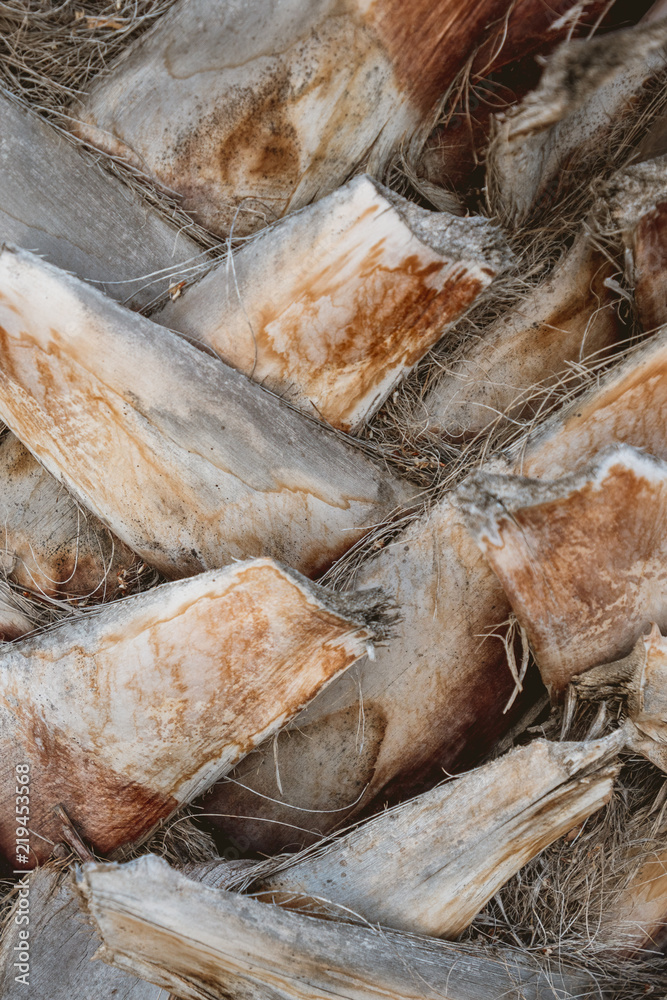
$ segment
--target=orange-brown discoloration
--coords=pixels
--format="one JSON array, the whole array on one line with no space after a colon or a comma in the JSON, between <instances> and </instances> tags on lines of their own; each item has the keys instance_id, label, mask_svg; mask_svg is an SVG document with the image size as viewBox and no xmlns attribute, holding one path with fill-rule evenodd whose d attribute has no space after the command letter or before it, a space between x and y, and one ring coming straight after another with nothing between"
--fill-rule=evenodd
<instances>
[{"instance_id":1,"label":"orange-brown discoloration","mask_svg":"<svg viewBox=\"0 0 667 1000\"><path fill-rule=\"evenodd\" d=\"M160 313L160 322L211 348L230 365L332 425L353 433L375 412L404 375L491 282L506 260L506 248L493 229L417 209L390 195L367 176L361 176L314 206L268 231L234 257L234 283L229 267L218 267L177 304Z\"/></svg>"},{"instance_id":2,"label":"orange-brown discoloration","mask_svg":"<svg viewBox=\"0 0 667 1000\"><path fill-rule=\"evenodd\" d=\"M0 687L0 718L7 802L15 764L32 763L30 790L33 830L53 840L57 827L51 809L61 802L86 839L103 853L141 840L157 822L196 794L303 707L323 684L362 654L369 631L325 605L276 565L263 560L149 593L52 634L20 643L6 652ZM13 844L12 823L0 828L0 846L9 854ZM36 858L43 860L51 850L40 842L32 844ZM58 660L58 676L53 675L54 657Z\"/></svg>"},{"instance_id":3,"label":"orange-brown discoloration","mask_svg":"<svg viewBox=\"0 0 667 1000\"><path fill-rule=\"evenodd\" d=\"M341 440L303 418L212 358L206 356L175 335L114 305L93 290L20 252L6 251L1 263L5 288L13 286L13 297L22 307L22 322L3 311L0 333L0 411L17 435L27 443L47 469L67 483L77 497L149 564L172 577L188 575L238 559L269 554L302 571L316 573L362 536L366 528L412 492ZM52 291L48 309L26 293L37 272ZM68 326L50 328L55 300L68 317ZM100 476L99 455L104 456L107 474Z\"/></svg>"},{"instance_id":4,"label":"orange-brown discoloration","mask_svg":"<svg viewBox=\"0 0 667 1000\"><path fill-rule=\"evenodd\" d=\"M164 796L128 779L100 760L94 750L80 746L70 736L38 716L22 713L21 745L11 753L2 753L1 788L10 789L16 782L15 765L30 763L30 867L47 861L55 844L63 841L62 823L53 810L56 805L63 804L77 831L99 853L104 855L125 844L142 839L163 819L175 811L179 803L172 797ZM7 799L0 815L0 852L10 860L15 854L16 824Z\"/></svg>"},{"instance_id":5,"label":"orange-brown discoloration","mask_svg":"<svg viewBox=\"0 0 667 1000\"><path fill-rule=\"evenodd\" d=\"M502 714L515 687L501 642L483 635L508 618L511 607L499 582L455 510L445 504L425 522L419 523L363 567L358 581L362 587L381 586L402 610L402 621L390 646L376 650L376 662L364 662L358 667L364 716L360 709L360 686L350 674L335 682L280 739L278 760L286 801L315 811L350 806L350 811L302 813L296 825L326 834L344 820L376 812L379 804L404 800L442 780L443 772L456 773L476 764L526 711L542 689L536 670L506 715ZM234 774L251 792L223 782L216 788L215 808L208 809L209 798L202 800L206 811L294 822L293 810L257 798L254 789L279 800L272 744L266 743L258 753L248 757ZM225 818L209 822L248 841L252 849L269 853L312 843L312 835L263 821Z\"/></svg>"},{"instance_id":6,"label":"orange-brown discoloration","mask_svg":"<svg viewBox=\"0 0 667 1000\"><path fill-rule=\"evenodd\" d=\"M358 271L359 283L350 307L351 316L342 329L322 329L321 307L328 301L335 300L346 288L336 272L343 262L330 267L295 289L293 303L281 317L265 309L255 331L260 368L268 374L266 382L277 390L296 383L305 397L311 400L322 417L334 426L351 431L358 423L364 399L374 391L380 396L382 383L392 371L410 369L437 339L443 328L468 307L484 286L480 277L470 274L465 265L448 267L445 262L421 260L416 253L409 254L399 265L389 266L382 261L382 242L370 248ZM316 328L320 336L309 345L306 333ZM443 281L438 277L446 267L448 273ZM277 350L274 328L279 337Z\"/></svg>"},{"instance_id":7,"label":"orange-brown discoloration","mask_svg":"<svg viewBox=\"0 0 667 1000\"><path fill-rule=\"evenodd\" d=\"M667 271L667 202L659 204L651 211L642 216L638 222L633 234L635 271L635 297L643 326L646 331L653 330L667 322L667 282L665 278Z\"/></svg>"},{"instance_id":8,"label":"orange-brown discoloration","mask_svg":"<svg viewBox=\"0 0 667 1000\"><path fill-rule=\"evenodd\" d=\"M590 393L569 409L562 420L537 434L514 466L514 472L537 478L566 474L592 460L599 449L617 443L624 443L643 449L652 455L667 460L667 440L664 430L667 413L667 351L660 342L654 351L650 351L626 366L604 386Z\"/></svg>"},{"instance_id":9,"label":"orange-brown discoloration","mask_svg":"<svg viewBox=\"0 0 667 1000\"><path fill-rule=\"evenodd\" d=\"M219 231L229 228L236 218L235 231L242 234L257 227L256 220L247 218L242 203L247 194L254 201L261 200L280 215L282 204L297 184L301 171L301 153L299 135L290 120L290 75L287 67L281 67L255 88L239 88L229 95L229 99L183 134L174 148L174 157L166 171L166 179L183 197L183 206L201 223ZM221 204L220 188L229 194L229 204ZM249 208L256 213L259 206L255 203Z\"/></svg>"},{"instance_id":10,"label":"orange-brown discoloration","mask_svg":"<svg viewBox=\"0 0 667 1000\"><path fill-rule=\"evenodd\" d=\"M486 553L526 631L546 685L555 693L562 691L573 676L597 664L611 662L629 653L637 639L653 619L667 627L667 572L662 527L667 516L667 479L657 482L620 464L612 467L600 485L594 481L553 500L517 507L498 522L501 543L485 536Z\"/></svg>"},{"instance_id":11,"label":"orange-brown discoloration","mask_svg":"<svg viewBox=\"0 0 667 1000\"><path fill-rule=\"evenodd\" d=\"M406 4L403 0L375 0L367 16L387 50L397 77L423 113L429 111L447 89L472 52L478 47L489 25L509 11L512 5L505 0L485 0L481 3L470 4L462 0L417 0Z\"/></svg>"},{"instance_id":12,"label":"orange-brown discoloration","mask_svg":"<svg viewBox=\"0 0 667 1000\"><path fill-rule=\"evenodd\" d=\"M643 948L654 952L662 950L667 952L667 850L656 852L635 872L626 885L617 895L612 897L601 927L600 939L611 946L631 954Z\"/></svg>"},{"instance_id":13,"label":"orange-brown discoloration","mask_svg":"<svg viewBox=\"0 0 667 1000\"><path fill-rule=\"evenodd\" d=\"M182 195L184 207L209 228L226 234L232 226L236 235L243 235L284 214L301 184L313 183L315 189L330 190L335 184L322 172L328 160L333 170L345 153L341 144L354 127L366 124L356 105L359 92L374 86L373 74L391 74L381 47L359 19L333 10L316 28L306 27L284 52L259 61L247 85L231 82L213 109L204 116L193 114L175 137L173 144L158 166L161 180ZM166 69L172 74L167 51ZM341 182L352 169L345 170Z\"/></svg>"}]
</instances>

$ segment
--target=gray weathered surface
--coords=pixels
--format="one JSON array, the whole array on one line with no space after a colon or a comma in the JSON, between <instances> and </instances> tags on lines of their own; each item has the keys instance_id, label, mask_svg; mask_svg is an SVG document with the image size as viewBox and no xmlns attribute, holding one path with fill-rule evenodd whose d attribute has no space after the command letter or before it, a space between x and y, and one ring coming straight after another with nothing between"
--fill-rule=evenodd
<instances>
[{"instance_id":1,"label":"gray weathered surface","mask_svg":"<svg viewBox=\"0 0 667 1000\"><path fill-rule=\"evenodd\" d=\"M0 557L3 571L20 586L39 594L69 598L84 598L95 601L114 598L130 586L140 562L135 554L109 531L95 516L76 503L66 488L41 466L12 433L6 433L0 442Z\"/></svg>"},{"instance_id":2,"label":"gray weathered surface","mask_svg":"<svg viewBox=\"0 0 667 1000\"><path fill-rule=\"evenodd\" d=\"M314 576L363 535L366 529L411 497L415 490L396 479L332 431L298 413L244 377L167 330L107 299L100 292L25 252L6 249L0 254L0 330L0 415L35 456L131 548L168 576L182 576L251 556L269 554ZM42 294L32 293L37 282Z\"/></svg>"},{"instance_id":3,"label":"gray weathered surface","mask_svg":"<svg viewBox=\"0 0 667 1000\"><path fill-rule=\"evenodd\" d=\"M102 942L92 923L83 912L71 885L70 875L47 867L31 874L29 879L30 925L16 923L15 918L20 915L15 908L8 920L0 945L0 994L4 1000L169 1000L169 992L137 978L126 972L92 959ZM13 948L24 944L25 939L20 937L20 930L29 930L29 985L14 980L18 970L12 967L18 956Z\"/></svg>"},{"instance_id":4,"label":"gray weathered surface","mask_svg":"<svg viewBox=\"0 0 667 1000\"><path fill-rule=\"evenodd\" d=\"M472 437L488 428L500 414L508 414L512 419L527 418L531 409L530 400L537 384L545 386L555 381L569 361L578 363L615 344L621 331L612 295L603 282L614 273L614 266L582 233L549 278L487 328L478 339L464 343L456 356L447 359L447 371L425 399L418 416L427 419L429 432L451 438Z\"/></svg>"},{"instance_id":5,"label":"gray weathered surface","mask_svg":"<svg viewBox=\"0 0 667 1000\"><path fill-rule=\"evenodd\" d=\"M564 43L550 58L538 86L518 105L499 118L498 128L488 156L488 177L496 208L512 223L521 223L541 201L552 205L557 199L562 181L572 183L572 174L589 160L595 160L614 139L613 134L636 110L645 86L667 67L667 25L664 21L619 31L603 37Z\"/></svg>"},{"instance_id":6,"label":"gray weathered surface","mask_svg":"<svg viewBox=\"0 0 667 1000\"><path fill-rule=\"evenodd\" d=\"M260 897L289 907L341 916L350 911L374 924L441 937L455 938L464 931L484 905L513 874L551 843L581 823L609 800L617 768L604 767L624 744L619 732L591 743L549 743L540 739L384 813L346 834L289 861L252 888ZM333 906L321 905L320 900L332 901Z\"/></svg>"},{"instance_id":7,"label":"gray weathered surface","mask_svg":"<svg viewBox=\"0 0 667 1000\"><path fill-rule=\"evenodd\" d=\"M585 974L549 969L513 950L487 951L388 930L319 920L189 881L155 856L147 856L125 866L86 864L77 885L104 941L100 958L174 991L186 1000L377 1000L485 1000L501 996L505 1000L558 1000L595 995L594 984Z\"/></svg>"},{"instance_id":8,"label":"gray weathered surface","mask_svg":"<svg viewBox=\"0 0 667 1000\"><path fill-rule=\"evenodd\" d=\"M667 322L667 285L665 278L667 267L667 155L637 164L615 174L606 189L603 208L609 211L613 229L620 234L624 246L627 277L634 286L634 295L637 308L644 330L651 331Z\"/></svg>"},{"instance_id":9,"label":"gray weathered surface","mask_svg":"<svg viewBox=\"0 0 667 1000\"><path fill-rule=\"evenodd\" d=\"M361 168L379 177L398 146L429 126L434 109L470 55L486 37L490 26L511 8L507 0L484 0L471 5L464 0L376 0L371 4L357 0L181 0L110 69L95 82L75 113L81 120L76 130L101 148L126 157L183 196L183 206L212 231L244 233L329 193Z\"/></svg>"},{"instance_id":10,"label":"gray weathered surface","mask_svg":"<svg viewBox=\"0 0 667 1000\"><path fill-rule=\"evenodd\" d=\"M135 308L145 305L167 289L169 276L150 277L154 272L169 269L177 276L179 266L195 258L203 259L201 248L175 225L170 224L135 193L101 169L89 154L82 152L34 113L25 109L0 89L0 243L11 242L38 253L54 264L98 285L106 294Z\"/></svg>"}]
</instances>

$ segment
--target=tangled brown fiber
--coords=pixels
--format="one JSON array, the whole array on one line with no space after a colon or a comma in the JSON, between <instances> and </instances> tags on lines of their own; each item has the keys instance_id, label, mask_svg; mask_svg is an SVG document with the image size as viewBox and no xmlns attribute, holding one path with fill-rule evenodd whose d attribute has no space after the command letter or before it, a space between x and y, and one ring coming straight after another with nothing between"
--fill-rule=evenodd
<instances>
[{"instance_id":1,"label":"tangled brown fiber","mask_svg":"<svg viewBox=\"0 0 667 1000\"><path fill-rule=\"evenodd\" d=\"M172 5L173 0L68 0L60 3L49 0L4 0L0 5L0 79L7 89L26 100L33 107L54 116L64 114L70 102L85 91L86 84L157 20Z\"/></svg>"}]
</instances>

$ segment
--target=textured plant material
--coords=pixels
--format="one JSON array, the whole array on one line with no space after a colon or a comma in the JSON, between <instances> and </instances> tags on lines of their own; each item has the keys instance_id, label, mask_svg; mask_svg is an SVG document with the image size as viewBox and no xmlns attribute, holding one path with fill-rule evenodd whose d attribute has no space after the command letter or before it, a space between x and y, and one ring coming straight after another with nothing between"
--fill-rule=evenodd
<instances>
[{"instance_id":1,"label":"textured plant material","mask_svg":"<svg viewBox=\"0 0 667 1000\"><path fill-rule=\"evenodd\" d=\"M100 76L75 112L78 133L103 149L126 158L183 196L183 206L208 228L223 234L258 229L267 219L298 209L335 189L361 167L380 177L394 152L429 127L438 104L470 56L487 37L497 38L512 6L507 0L488 0L472 5L459 0L418 0L407 5L396 0L379 0L369 5L353 0L290 0L277 6L262 0L224 2L220 0L191 0L179 3L106 74ZM534 6L522 3L523 16Z\"/></svg>"},{"instance_id":2,"label":"textured plant material","mask_svg":"<svg viewBox=\"0 0 667 1000\"><path fill-rule=\"evenodd\" d=\"M122 593L136 576L140 564L137 556L108 530L96 517L78 505L66 488L44 469L12 433L6 433L0 442L0 561L3 572L19 586L48 597L83 598L94 601L111 599Z\"/></svg>"},{"instance_id":3,"label":"textured plant material","mask_svg":"<svg viewBox=\"0 0 667 1000\"><path fill-rule=\"evenodd\" d=\"M630 654L617 661L598 665L572 678L572 687L580 699L594 701L624 698L627 716L623 727L628 748L645 757L662 770L667 772L667 641L654 623L649 634L640 636ZM630 841L625 849L627 866L631 874L611 897L611 904L603 916L600 931L601 940L617 952L634 953L641 949L658 950L667 948L667 852L658 846L647 852L640 840Z\"/></svg>"},{"instance_id":4,"label":"textured plant material","mask_svg":"<svg viewBox=\"0 0 667 1000\"><path fill-rule=\"evenodd\" d=\"M558 0L546 3L542 0L518 0L498 24L496 32L476 53L457 103L450 102L444 113L444 120L433 130L418 160L418 168L427 181L465 193L480 175L496 114L524 98L538 84L541 73L539 62L561 42L589 34L604 21L605 25L618 23L617 5L600 0ZM428 198L429 188L422 189L423 180L419 176L419 188Z\"/></svg>"},{"instance_id":5,"label":"textured plant material","mask_svg":"<svg viewBox=\"0 0 667 1000\"><path fill-rule=\"evenodd\" d=\"M531 412L530 398L536 384L545 387L556 380L569 361L577 363L610 347L618 340L620 333L618 317L605 280L613 274L614 267L583 233L546 282L540 285L521 302L485 329L477 340L464 342L457 356L447 359L447 372L426 397L423 406L430 431L452 438L471 437L483 432L503 413L514 419L524 418Z\"/></svg>"},{"instance_id":6,"label":"textured plant material","mask_svg":"<svg viewBox=\"0 0 667 1000\"><path fill-rule=\"evenodd\" d=\"M653 623L650 633L639 638L630 654L620 660L596 666L572 679L573 688L579 696L587 700L600 701L610 697L624 697L627 703L626 733L632 749L644 755L658 767L667 772L667 639L663 637L657 624Z\"/></svg>"},{"instance_id":7,"label":"textured plant material","mask_svg":"<svg viewBox=\"0 0 667 1000\"><path fill-rule=\"evenodd\" d=\"M360 567L357 587L381 586L402 612L393 641L330 687L273 743L267 744L232 773L241 786L222 781L204 801L205 812L222 814L210 821L267 853L312 842L303 828L323 834L380 797L392 799L414 793L420 782L436 783L444 772L455 773L477 761L506 733L536 697L528 685L503 716L515 688L501 641L486 637L508 619L512 608L503 587L466 526L463 513L448 496ZM667 334L663 330L566 408L555 415L493 467L500 473L553 478L585 467L601 449L623 440L667 460Z\"/></svg>"},{"instance_id":8,"label":"textured plant material","mask_svg":"<svg viewBox=\"0 0 667 1000\"><path fill-rule=\"evenodd\" d=\"M427 212L364 175L265 231L153 318L212 348L223 360L307 411L344 431L356 431L379 407L400 380L475 300L512 258L500 232L482 218L460 219L445 213Z\"/></svg>"},{"instance_id":9,"label":"textured plant material","mask_svg":"<svg viewBox=\"0 0 667 1000\"><path fill-rule=\"evenodd\" d=\"M99 285L106 294L137 309L167 291L170 279L165 270L177 275L179 268L194 258L204 259L201 248L131 190L102 170L89 155L81 152L59 132L0 90L0 243L11 242L41 254L50 262Z\"/></svg>"},{"instance_id":10,"label":"textured plant material","mask_svg":"<svg viewBox=\"0 0 667 1000\"><path fill-rule=\"evenodd\" d=\"M613 906L603 916L599 938L615 951L636 955L639 951L644 949L654 952L667 949L667 850L652 851L621 891L613 897Z\"/></svg>"},{"instance_id":11,"label":"textured plant material","mask_svg":"<svg viewBox=\"0 0 667 1000\"><path fill-rule=\"evenodd\" d=\"M629 277L634 287L634 298L645 331L654 330L667 322L667 294L665 278L667 271L667 155L631 167L615 175L605 193L614 225L620 232L626 252L626 263L630 271Z\"/></svg>"},{"instance_id":12,"label":"textured plant material","mask_svg":"<svg viewBox=\"0 0 667 1000\"><path fill-rule=\"evenodd\" d=\"M169 989L185 1000L375 1000L380 996L394 1000L483 1000L501 995L509 1000L543 1000L583 995L593 986L590 976L561 967L553 970L514 949L487 950L363 925L324 921L197 884L172 869L164 861L150 855L126 865L86 864L77 885L104 942L99 958Z\"/></svg>"},{"instance_id":13,"label":"textured plant material","mask_svg":"<svg viewBox=\"0 0 667 1000\"><path fill-rule=\"evenodd\" d=\"M589 161L593 163L613 140L613 132L630 120L641 105L646 88L667 66L667 24L660 22L615 32L602 37L565 43L550 57L539 84L520 104L500 116L496 134L489 149L488 180L496 209L513 224L526 220L540 205L554 205L561 193L571 186Z\"/></svg>"},{"instance_id":14,"label":"textured plant material","mask_svg":"<svg viewBox=\"0 0 667 1000\"><path fill-rule=\"evenodd\" d=\"M663 528L667 518L667 464L624 445L606 452L587 470L551 482L478 472L457 492L470 529L500 580L518 618L525 629L546 686L555 696L562 692L573 676L595 665L609 662L628 653L649 623L655 619L667 629L667 542L663 542Z\"/></svg>"},{"instance_id":15,"label":"textured plant material","mask_svg":"<svg viewBox=\"0 0 667 1000\"><path fill-rule=\"evenodd\" d=\"M507 880L548 845L582 823L609 800L617 767L603 767L616 755L624 740L619 732L592 743L550 743L540 740L387 811L348 833L296 858L252 888L259 898L295 908L341 916L351 911L368 921L407 931L456 938Z\"/></svg>"},{"instance_id":16,"label":"textured plant material","mask_svg":"<svg viewBox=\"0 0 667 1000\"><path fill-rule=\"evenodd\" d=\"M6 858L15 856L14 786L16 765L30 764L30 858L20 849L14 867L45 859L62 836L62 822L53 810L61 804L81 837L102 854L143 840L159 823L217 779L263 739L277 731L312 698L315 692L357 659L376 635L377 594L341 599L265 558L162 586L92 612L49 631L3 648L0 687L1 794L0 846Z\"/></svg>"},{"instance_id":17,"label":"textured plant material","mask_svg":"<svg viewBox=\"0 0 667 1000\"><path fill-rule=\"evenodd\" d=\"M83 912L67 873L47 867L31 873L29 880L29 923L15 921L27 911L19 909L18 899L10 912L0 944L0 990L3 1000L30 1000L38 997L42 1000L140 1000L169 1000L171 994L161 988L99 961L91 961L102 942ZM15 978L22 973L14 964L29 966L29 973L22 981ZM18 962L22 947L29 953L28 963Z\"/></svg>"},{"instance_id":18,"label":"textured plant material","mask_svg":"<svg viewBox=\"0 0 667 1000\"><path fill-rule=\"evenodd\" d=\"M184 339L110 301L94 289L25 252L6 249L0 254L0 415L45 467L143 559L169 576L182 576L251 556L270 554L311 575L321 571L365 533L366 528L389 513L413 492L327 428L300 415L238 373L189 344Z\"/></svg>"}]
</instances>

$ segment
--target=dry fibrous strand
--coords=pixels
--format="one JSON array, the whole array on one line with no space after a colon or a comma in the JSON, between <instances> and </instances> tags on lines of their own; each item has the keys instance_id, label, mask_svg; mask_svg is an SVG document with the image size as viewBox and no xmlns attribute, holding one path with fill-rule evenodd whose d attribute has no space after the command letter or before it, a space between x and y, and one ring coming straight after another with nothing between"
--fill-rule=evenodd
<instances>
[{"instance_id":1,"label":"dry fibrous strand","mask_svg":"<svg viewBox=\"0 0 667 1000\"><path fill-rule=\"evenodd\" d=\"M538 691L528 675L518 685L509 669L498 627L510 616L511 604L502 586L467 527L463 512L448 496L360 566L356 579L358 587L381 586L400 610L401 618L389 647L377 649L375 662L366 660L320 696L274 743L264 745L231 775L239 783L222 782L201 802L211 822L257 850L271 852L312 842L303 828L323 834L372 804L413 790L480 760L534 703ZM621 440L667 460L664 414L667 410L667 336L664 331L633 350L621 365L600 377L592 387L514 446L506 460L497 460L488 471L550 479L586 467L600 450ZM516 693L510 712L502 713Z\"/></svg>"},{"instance_id":2,"label":"dry fibrous strand","mask_svg":"<svg viewBox=\"0 0 667 1000\"><path fill-rule=\"evenodd\" d=\"M372 416L400 380L510 262L511 256L500 231L483 218L464 219L423 210L363 174L324 198L261 233L152 319L209 346L226 362L316 416L341 429L354 432Z\"/></svg>"},{"instance_id":3,"label":"dry fibrous strand","mask_svg":"<svg viewBox=\"0 0 667 1000\"><path fill-rule=\"evenodd\" d=\"M613 297L604 282L614 273L614 265L599 251L586 233L582 233L549 278L483 330L476 340L464 342L455 355L444 359L445 373L423 400L419 413L430 433L456 439L473 437L486 431L501 414L513 420L525 419L531 410L531 393L536 382L544 386L556 381L568 362L580 362L613 347L622 333Z\"/></svg>"},{"instance_id":4,"label":"dry fibrous strand","mask_svg":"<svg viewBox=\"0 0 667 1000\"><path fill-rule=\"evenodd\" d=\"M526 633L544 681L554 698L560 695L575 674L626 655L652 620L667 628L667 579L661 529L667 516L667 465L628 446L619 446L597 457L591 468L552 482L479 472L456 492L471 531L499 578Z\"/></svg>"},{"instance_id":5,"label":"dry fibrous strand","mask_svg":"<svg viewBox=\"0 0 667 1000\"><path fill-rule=\"evenodd\" d=\"M338 673L352 664L376 638L385 635L385 614L378 595L334 595L268 559L247 562L160 587L95 610L42 634L3 647L0 686L0 744L2 748L2 812L0 816L0 846L5 857L15 859L15 867L45 860L62 837L62 818L55 810L62 805L78 836L102 854L142 842L159 823L215 781L263 739L277 731ZM17 766L30 768L29 848L17 848L14 806Z\"/></svg>"},{"instance_id":6,"label":"dry fibrous strand","mask_svg":"<svg viewBox=\"0 0 667 1000\"><path fill-rule=\"evenodd\" d=\"M646 757L658 767L667 773L667 640L662 636L659 625L653 623L649 634L640 636L629 654L619 660L598 665L572 678L572 686L577 695L583 699L597 701L615 697L625 698L628 717L626 724L627 739L632 749ZM634 622L629 621L627 629L634 631ZM648 614L655 609L647 602Z\"/></svg>"},{"instance_id":7,"label":"dry fibrous strand","mask_svg":"<svg viewBox=\"0 0 667 1000\"><path fill-rule=\"evenodd\" d=\"M636 125L644 104L651 101L651 87L667 67L667 24L660 22L622 30L603 37L565 43L550 57L538 87L517 106L499 117L496 134L489 149L487 179L491 200L496 212L512 225L521 224L541 209L550 208L585 178L594 174L596 163L611 162L626 148L627 136Z\"/></svg>"},{"instance_id":8,"label":"dry fibrous strand","mask_svg":"<svg viewBox=\"0 0 667 1000\"><path fill-rule=\"evenodd\" d=\"M605 1L587 0L583 3L566 0L546 4L540 0L523 0L513 4L507 15L496 26L496 35L482 45L453 88L453 96L443 109L442 119L430 135L418 160L418 170L432 182L452 187L466 195L476 182L482 184L482 168L495 116L518 102L538 84L541 73L539 61L562 41L589 35L603 24L607 28L618 21L614 6Z\"/></svg>"},{"instance_id":9,"label":"dry fibrous strand","mask_svg":"<svg viewBox=\"0 0 667 1000\"><path fill-rule=\"evenodd\" d=\"M200 246L115 178L104 172L90 155L79 150L33 112L0 90L0 243L11 242L37 252L52 263L100 286L106 294L135 308L143 307L168 289L169 281L194 264L202 264L206 257Z\"/></svg>"},{"instance_id":10,"label":"dry fibrous strand","mask_svg":"<svg viewBox=\"0 0 667 1000\"><path fill-rule=\"evenodd\" d=\"M302 415L243 376L167 330L113 302L92 287L22 251L5 249L0 255L1 413L6 423L55 477L149 564L173 578L217 567L234 559L270 554L311 575L322 571L363 534L368 527L411 498L415 492L330 429ZM33 295L36 282L42 293Z\"/></svg>"},{"instance_id":11,"label":"dry fibrous strand","mask_svg":"<svg viewBox=\"0 0 667 1000\"><path fill-rule=\"evenodd\" d=\"M248 232L331 191L361 167L379 177L400 145L420 145L441 100L465 63L486 37L496 39L512 6L507 0L489 0L472 6L456 0L402 4L392 0L379 0L368 8L357 0L283 3L278 9L260 0L248 4L199 1L178 4L106 74L93 84L87 96L73 110L77 133L106 151L125 157L183 196L183 206L214 232Z\"/></svg>"},{"instance_id":12,"label":"dry fibrous strand","mask_svg":"<svg viewBox=\"0 0 667 1000\"><path fill-rule=\"evenodd\" d=\"M113 965L171 990L187 1000L242 1000L329 1000L333 997L360 1000L371 1000L379 995L395 1000L483 1000L492 995L512 1000L546 1000L555 996L584 996L594 988L594 980L584 972L550 966L510 948L495 950L449 943L383 928L320 920L192 882L152 855L126 865L86 864L76 884L104 942L98 956Z\"/></svg>"},{"instance_id":13,"label":"dry fibrous strand","mask_svg":"<svg viewBox=\"0 0 667 1000\"><path fill-rule=\"evenodd\" d=\"M601 929L601 938L610 949L636 955L640 949L654 952L667 950L667 850L656 852L640 866L635 875L614 900L614 907L603 922Z\"/></svg>"},{"instance_id":14,"label":"dry fibrous strand","mask_svg":"<svg viewBox=\"0 0 667 1000\"><path fill-rule=\"evenodd\" d=\"M579 700L598 702L622 700L625 714L624 731L626 746L636 754L640 754L667 773L667 641L654 623L649 633L640 636L631 652L620 660L601 664L573 677L570 685ZM654 824L659 837L647 850L637 832L628 833L621 845L625 877L617 877L608 894L612 903L602 919L599 937L602 946L616 953L633 955L641 949L653 952L667 948L667 853L664 849L664 805L667 798L667 783L663 785L652 811L657 813Z\"/></svg>"},{"instance_id":15,"label":"dry fibrous strand","mask_svg":"<svg viewBox=\"0 0 667 1000\"><path fill-rule=\"evenodd\" d=\"M667 850L655 849L641 862L621 890L613 898L613 905L605 915L600 927L600 941L611 951L637 957L641 950L655 954L667 950ZM627 852L629 864L638 850L631 845Z\"/></svg>"}]
</instances>

